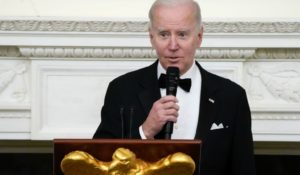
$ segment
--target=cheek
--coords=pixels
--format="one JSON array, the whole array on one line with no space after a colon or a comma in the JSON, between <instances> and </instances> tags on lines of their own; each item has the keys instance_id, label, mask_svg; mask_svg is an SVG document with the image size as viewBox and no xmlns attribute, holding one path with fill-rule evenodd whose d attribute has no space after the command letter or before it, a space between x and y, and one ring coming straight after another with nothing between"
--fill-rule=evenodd
<instances>
[{"instance_id":1,"label":"cheek","mask_svg":"<svg viewBox=\"0 0 300 175\"><path fill-rule=\"evenodd\" d=\"M191 42L191 43L186 45L185 50L187 55L189 55L193 57L196 51L199 47L199 43L197 39L196 41Z\"/></svg>"},{"instance_id":2,"label":"cheek","mask_svg":"<svg viewBox=\"0 0 300 175\"><path fill-rule=\"evenodd\" d=\"M184 53L185 56L190 57L194 55L196 47L195 49L195 45L188 44L190 45L185 45L185 47L182 47L182 49Z\"/></svg>"},{"instance_id":3,"label":"cheek","mask_svg":"<svg viewBox=\"0 0 300 175\"><path fill-rule=\"evenodd\" d=\"M159 55L163 55L163 54L165 51L166 50L164 45L160 43L155 43L157 44L153 45L155 50L156 50L157 54Z\"/></svg>"}]
</instances>

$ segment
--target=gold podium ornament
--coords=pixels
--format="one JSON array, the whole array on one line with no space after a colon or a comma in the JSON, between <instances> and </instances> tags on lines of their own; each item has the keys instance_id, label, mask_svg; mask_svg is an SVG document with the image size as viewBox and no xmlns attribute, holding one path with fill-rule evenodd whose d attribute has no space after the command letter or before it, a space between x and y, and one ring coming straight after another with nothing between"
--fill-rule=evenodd
<instances>
[{"instance_id":1,"label":"gold podium ornament","mask_svg":"<svg viewBox=\"0 0 300 175\"><path fill-rule=\"evenodd\" d=\"M195 163L190 156L180 152L175 153L167 156L154 163L150 163L136 158L136 156L133 152L128 149L122 148L118 148L113 154L111 162L106 162L98 160L91 155L85 152L81 151L75 151L71 152L65 156L61 162L61 169L65 175L192 175L195 170Z\"/></svg>"}]
</instances>

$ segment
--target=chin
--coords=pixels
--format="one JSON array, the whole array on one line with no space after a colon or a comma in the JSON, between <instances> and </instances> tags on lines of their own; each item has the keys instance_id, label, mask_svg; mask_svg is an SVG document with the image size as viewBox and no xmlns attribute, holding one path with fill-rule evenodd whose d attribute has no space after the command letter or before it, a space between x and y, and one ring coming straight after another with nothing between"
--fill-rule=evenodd
<instances>
[{"instance_id":1,"label":"chin","mask_svg":"<svg viewBox=\"0 0 300 175\"><path fill-rule=\"evenodd\" d=\"M170 63L169 65L168 63L168 68L169 66L178 67L178 64L174 64Z\"/></svg>"},{"instance_id":2,"label":"chin","mask_svg":"<svg viewBox=\"0 0 300 175\"><path fill-rule=\"evenodd\" d=\"M171 62L167 61L169 62L165 62L165 67L166 65L165 69L167 69L169 67L178 67L181 71L181 65L177 62ZM163 67L164 67L164 66L163 65Z\"/></svg>"}]
</instances>

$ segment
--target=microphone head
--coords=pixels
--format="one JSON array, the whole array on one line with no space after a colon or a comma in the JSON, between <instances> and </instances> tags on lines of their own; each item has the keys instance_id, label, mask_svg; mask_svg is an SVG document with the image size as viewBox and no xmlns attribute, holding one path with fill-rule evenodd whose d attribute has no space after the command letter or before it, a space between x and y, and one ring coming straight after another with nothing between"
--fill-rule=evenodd
<instances>
[{"instance_id":1,"label":"microphone head","mask_svg":"<svg viewBox=\"0 0 300 175\"><path fill-rule=\"evenodd\" d=\"M169 67L167 68L166 79L166 87L167 95L172 95L176 96L177 88L179 81L179 68L177 67Z\"/></svg>"},{"instance_id":2,"label":"microphone head","mask_svg":"<svg viewBox=\"0 0 300 175\"><path fill-rule=\"evenodd\" d=\"M168 73L172 73L175 72L173 73L179 74L179 69L180 68L171 66L167 68L167 75Z\"/></svg>"},{"instance_id":3,"label":"microphone head","mask_svg":"<svg viewBox=\"0 0 300 175\"><path fill-rule=\"evenodd\" d=\"M167 74L171 74L178 75L179 78L179 68L177 67L173 67L171 66L167 68Z\"/></svg>"}]
</instances>

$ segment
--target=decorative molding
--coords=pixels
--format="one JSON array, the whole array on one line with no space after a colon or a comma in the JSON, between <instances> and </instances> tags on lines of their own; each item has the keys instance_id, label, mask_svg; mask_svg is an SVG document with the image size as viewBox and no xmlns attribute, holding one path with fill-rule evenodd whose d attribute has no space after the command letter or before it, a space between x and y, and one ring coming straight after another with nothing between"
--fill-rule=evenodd
<instances>
[{"instance_id":1,"label":"decorative molding","mask_svg":"<svg viewBox=\"0 0 300 175\"><path fill-rule=\"evenodd\" d=\"M21 54L18 47L12 46L0 46L0 57L17 57L21 56Z\"/></svg>"},{"instance_id":2,"label":"decorative molding","mask_svg":"<svg viewBox=\"0 0 300 175\"><path fill-rule=\"evenodd\" d=\"M26 79L24 74L27 72L27 67L26 63L18 63L20 64L15 64L15 65L8 68L4 69L1 70L2 67L0 67L0 96L8 86L13 83L16 83L14 87L9 92L10 95L6 97L2 97L1 102L6 102L8 103L10 101L19 102L17 103L26 101L26 97L28 96L28 88L25 83L25 79ZM19 76L19 81L15 80L17 76Z\"/></svg>"},{"instance_id":3,"label":"decorative molding","mask_svg":"<svg viewBox=\"0 0 300 175\"><path fill-rule=\"evenodd\" d=\"M205 32L212 33L300 33L300 22L206 22L205 24L204 22L205 28Z\"/></svg>"},{"instance_id":4,"label":"decorative molding","mask_svg":"<svg viewBox=\"0 0 300 175\"><path fill-rule=\"evenodd\" d=\"M144 21L74 21L52 20L46 21L48 20L0 20L0 32L7 31L40 32L147 32L148 28L148 22ZM206 33L300 33L300 22L239 22L241 21L233 22L225 22L222 21L218 22L204 22L205 30Z\"/></svg>"},{"instance_id":5,"label":"decorative molding","mask_svg":"<svg viewBox=\"0 0 300 175\"><path fill-rule=\"evenodd\" d=\"M300 114L295 113L291 113L287 112L286 113L280 112L269 112L267 113L253 113L252 116L252 120L300 120Z\"/></svg>"},{"instance_id":6,"label":"decorative molding","mask_svg":"<svg viewBox=\"0 0 300 175\"><path fill-rule=\"evenodd\" d=\"M150 48L78 48L73 48L67 47L69 48L49 47L22 47L20 49L22 56L27 57L40 57L38 58L46 57L51 58L49 57L58 58L155 58L156 54L154 50Z\"/></svg>"},{"instance_id":7,"label":"decorative molding","mask_svg":"<svg viewBox=\"0 0 300 175\"><path fill-rule=\"evenodd\" d=\"M256 49L256 51L254 57L256 59L300 59L300 49L296 49L292 48L291 49L287 48L278 48L276 49Z\"/></svg>"},{"instance_id":8,"label":"decorative molding","mask_svg":"<svg viewBox=\"0 0 300 175\"><path fill-rule=\"evenodd\" d=\"M26 67L25 64L20 64L22 65L19 65L15 67L2 72L0 72L0 92L4 90L9 83L12 82L12 81L17 74L22 74L26 71Z\"/></svg>"},{"instance_id":9,"label":"decorative molding","mask_svg":"<svg viewBox=\"0 0 300 175\"><path fill-rule=\"evenodd\" d=\"M20 110L14 111L0 110L0 119L11 119L16 118L14 119L27 118L31 118L31 114L30 111L24 110L26 111L18 111Z\"/></svg>"},{"instance_id":10,"label":"decorative molding","mask_svg":"<svg viewBox=\"0 0 300 175\"><path fill-rule=\"evenodd\" d=\"M156 54L154 49L150 48L73 48L67 47L69 48L49 47L21 47L20 50L22 56L27 57L50 58L134 58L157 58ZM255 49L198 49L195 56L196 58L211 59L245 59L253 57L255 53Z\"/></svg>"},{"instance_id":11,"label":"decorative molding","mask_svg":"<svg viewBox=\"0 0 300 175\"><path fill-rule=\"evenodd\" d=\"M197 58L206 59L248 59L253 57L255 53L255 49L217 49L213 48L211 49L201 49L197 50L195 57Z\"/></svg>"},{"instance_id":12,"label":"decorative molding","mask_svg":"<svg viewBox=\"0 0 300 175\"><path fill-rule=\"evenodd\" d=\"M2 20L0 23L0 31L29 31L52 32L147 32L148 28L148 22L123 21L58 21L52 20L54 21L49 21L27 20Z\"/></svg>"},{"instance_id":13,"label":"decorative molding","mask_svg":"<svg viewBox=\"0 0 300 175\"><path fill-rule=\"evenodd\" d=\"M251 65L247 70L249 75L252 80L252 84L250 84L250 93L252 97L256 100L264 100L265 93L262 92L260 88L257 88L257 85L253 84L253 82L258 81L263 84L267 91L276 99L282 100L287 103L295 103L300 104L300 64L296 64L288 65L281 63L277 64L267 67L263 67L256 64Z\"/></svg>"},{"instance_id":14,"label":"decorative molding","mask_svg":"<svg viewBox=\"0 0 300 175\"><path fill-rule=\"evenodd\" d=\"M41 46L33 47L27 47L5 46L0 46L0 57L17 57L21 58L32 57L59 58L157 58L155 51L149 47L145 48L127 47L110 48L106 47L89 48L85 47L39 47ZM247 49L211 48L200 48L196 53L196 58L211 59L211 58L236 59L234 58L241 59L300 59L300 49L290 48L279 48L269 49L265 48L251 49Z\"/></svg>"}]
</instances>

